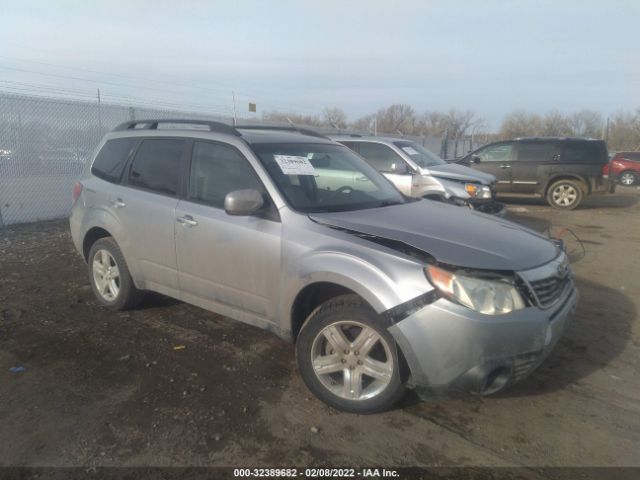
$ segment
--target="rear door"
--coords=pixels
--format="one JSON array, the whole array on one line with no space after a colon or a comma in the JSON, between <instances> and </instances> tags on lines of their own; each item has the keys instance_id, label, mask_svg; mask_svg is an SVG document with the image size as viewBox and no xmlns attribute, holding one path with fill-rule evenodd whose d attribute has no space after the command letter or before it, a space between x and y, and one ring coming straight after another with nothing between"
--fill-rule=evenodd
<instances>
[{"instance_id":1,"label":"rear door","mask_svg":"<svg viewBox=\"0 0 640 480\"><path fill-rule=\"evenodd\" d=\"M411 192L413 172L405 160L390 147L382 143L370 142L358 142L358 150L360 155L370 164L389 179L403 194L410 196Z\"/></svg>"},{"instance_id":2,"label":"rear door","mask_svg":"<svg viewBox=\"0 0 640 480\"><path fill-rule=\"evenodd\" d=\"M549 141L541 142L532 142L523 141L515 143L515 152L510 171L512 184L512 193L533 194L541 191L548 176L548 171L556 164L559 157L559 147L557 143Z\"/></svg>"},{"instance_id":3,"label":"rear door","mask_svg":"<svg viewBox=\"0 0 640 480\"><path fill-rule=\"evenodd\" d=\"M240 320L249 321L254 318L273 320L280 283L281 227L278 214L264 186L248 161L238 149L229 144L198 140L193 142L186 197L178 203L174 220L175 228L176 250L180 287L186 298L195 303L221 312ZM229 216L224 209L224 200L228 192L241 189L254 189L262 193L265 203L263 211L253 216Z\"/></svg>"},{"instance_id":4,"label":"rear door","mask_svg":"<svg viewBox=\"0 0 640 480\"><path fill-rule=\"evenodd\" d=\"M511 174L512 162L514 153L513 142L502 142L489 145L476 151L471 157L478 159L477 163L473 161L470 162L470 167L495 176L497 180L496 183L496 193L512 193L512 181Z\"/></svg>"},{"instance_id":5,"label":"rear door","mask_svg":"<svg viewBox=\"0 0 640 480\"><path fill-rule=\"evenodd\" d=\"M178 280L174 236L175 211L182 181L183 163L186 159L186 148L188 141L182 138L169 138L155 137L143 139L139 145L128 168L124 174L123 184L114 186L111 201L114 213L121 223L128 237L128 250L131 261L136 263L147 288L174 295L178 289Z\"/></svg>"}]
</instances>

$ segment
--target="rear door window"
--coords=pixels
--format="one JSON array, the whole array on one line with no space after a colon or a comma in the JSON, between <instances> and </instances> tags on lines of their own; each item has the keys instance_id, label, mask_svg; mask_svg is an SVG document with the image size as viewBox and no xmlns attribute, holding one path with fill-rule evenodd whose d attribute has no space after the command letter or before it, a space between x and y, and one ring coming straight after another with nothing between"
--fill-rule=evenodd
<instances>
[{"instance_id":1,"label":"rear door window","mask_svg":"<svg viewBox=\"0 0 640 480\"><path fill-rule=\"evenodd\" d=\"M91 169L91 173L97 177L112 183L119 183L124 168L133 149L137 142L136 138L122 138L107 141L102 148L96 157Z\"/></svg>"},{"instance_id":2,"label":"rear door window","mask_svg":"<svg viewBox=\"0 0 640 480\"><path fill-rule=\"evenodd\" d=\"M181 163L187 141L183 139L145 139L139 147L131 166L128 180L128 184L153 191L159 193L173 196L177 195L181 179L182 168Z\"/></svg>"},{"instance_id":3,"label":"rear door window","mask_svg":"<svg viewBox=\"0 0 640 480\"><path fill-rule=\"evenodd\" d=\"M636 162L640 161L640 152L631 152L627 154L626 157L629 160L636 161Z\"/></svg>"},{"instance_id":4,"label":"rear door window","mask_svg":"<svg viewBox=\"0 0 640 480\"><path fill-rule=\"evenodd\" d=\"M556 153L556 145L553 143L529 143L523 142L518 145L518 151L516 157L517 161L530 162L546 162L551 161Z\"/></svg>"}]
</instances>

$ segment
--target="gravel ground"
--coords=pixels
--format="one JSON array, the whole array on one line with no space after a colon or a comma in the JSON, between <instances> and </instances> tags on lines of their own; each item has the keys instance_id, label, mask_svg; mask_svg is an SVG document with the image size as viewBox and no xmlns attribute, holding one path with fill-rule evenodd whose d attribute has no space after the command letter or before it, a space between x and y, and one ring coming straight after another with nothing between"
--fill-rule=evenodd
<instances>
[{"instance_id":1,"label":"gravel ground","mask_svg":"<svg viewBox=\"0 0 640 480\"><path fill-rule=\"evenodd\" d=\"M411 394L393 411L371 416L345 415L326 406L309 394L297 373L292 346L270 334L166 297L150 296L138 310L115 314L95 305L84 264L73 248L65 221L43 222L13 227L0 236L0 465L45 466L277 466L344 465L379 466L640 466L640 253L640 189L627 187L615 195L589 198L583 207L573 212L557 212L537 202L509 203L510 218L541 231L548 230L565 239L571 254L581 295L578 311L552 355L531 377L510 390L492 397L422 403ZM21 373L10 373L14 366L25 366Z\"/></svg>"}]
</instances>

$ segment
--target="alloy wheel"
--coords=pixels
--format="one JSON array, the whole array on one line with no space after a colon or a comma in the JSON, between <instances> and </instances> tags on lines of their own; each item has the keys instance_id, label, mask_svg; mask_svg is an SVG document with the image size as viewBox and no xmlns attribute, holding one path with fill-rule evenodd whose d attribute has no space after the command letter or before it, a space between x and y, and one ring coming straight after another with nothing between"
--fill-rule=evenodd
<instances>
[{"instance_id":1,"label":"alloy wheel","mask_svg":"<svg viewBox=\"0 0 640 480\"><path fill-rule=\"evenodd\" d=\"M108 250L104 249L96 250L92 263L92 270L93 278L96 289L102 298L110 302L114 301L117 297L120 290L120 272L117 264L114 258Z\"/></svg>"},{"instance_id":2,"label":"alloy wheel","mask_svg":"<svg viewBox=\"0 0 640 480\"><path fill-rule=\"evenodd\" d=\"M372 328L362 323L354 321L341 321L329 325L319 332L315 338L311 350L311 361L314 372L323 386L338 397L350 400L364 400L374 397L384 391L391 381L394 370L394 362L388 342Z\"/></svg>"},{"instance_id":3,"label":"alloy wheel","mask_svg":"<svg viewBox=\"0 0 640 480\"><path fill-rule=\"evenodd\" d=\"M576 201L578 197L578 193L575 187L571 185L567 184L560 184L553 190L552 195L553 200L557 205L566 207L572 205Z\"/></svg>"},{"instance_id":4,"label":"alloy wheel","mask_svg":"<svg viewBox=\"0 0 640 480\"><path fill-rule=\"evenodd\" d=\"M620 178L620 183L626 186L634 185L635 181L635 175L631 173L627 172L628 173L623 173Z\"/></svg>"}]
</instances>

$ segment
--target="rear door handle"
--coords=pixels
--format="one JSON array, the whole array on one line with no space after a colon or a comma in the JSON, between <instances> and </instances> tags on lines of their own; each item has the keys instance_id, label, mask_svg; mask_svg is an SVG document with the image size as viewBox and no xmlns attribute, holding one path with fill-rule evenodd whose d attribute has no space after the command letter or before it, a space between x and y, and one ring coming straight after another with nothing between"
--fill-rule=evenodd
<instances>
[{"instance_id":1,"label":"rear door handle","mask_svg":"<svg viewBox=\"0 0 640 480\"><path fill-rule=\"evenodd\" d=\"M198 225L198 222L194 220L194 218L190 215L185 215L183 216L175 218L177 222L187 227L193 227Z\"/></svg>"},{"instance_id":2,"label":"rear door handle","mask_svg":"<svg viewBox=\"0 0 640 480\"><path fill-rule=\"evenodd\" d=\"M360 177L356 177L356 181L365 182L369 181L368 177L364 176L358 176Z\"/></svg>"},{"instance_id":3,"label":"rear door handle","mask_svg":"<svg viewBox=\"0 0 640 480\"><path fill-rule=\"evenodd\" d=\"M500 164L500 168L504 169L509 168L511 168L511 165L506 164L502 164L501 166Z\"/></svg>"},{"instance_id":4,"label":"rear door handle","mask_svg":"<svg viewBox=\"0 0 640 480\"><path fill-rule=\"evenodd\" d=\"M116 208L122 208L126 206L126 204L121 198L117 198L111 202L115 209Z\"/></svg>"}]
</instances>

